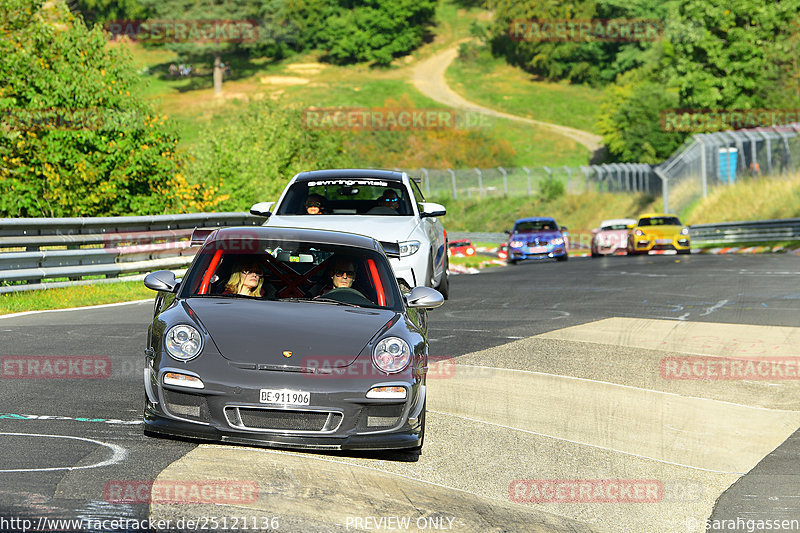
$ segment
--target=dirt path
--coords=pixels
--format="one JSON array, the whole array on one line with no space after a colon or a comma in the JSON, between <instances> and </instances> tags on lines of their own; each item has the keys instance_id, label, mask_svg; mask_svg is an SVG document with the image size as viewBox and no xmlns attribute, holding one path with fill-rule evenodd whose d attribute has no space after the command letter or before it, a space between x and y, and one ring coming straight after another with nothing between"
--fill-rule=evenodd
<instances>
[{"instance_id":1,"label":"dirt path","mask_svg":"<svg viewBox=\"0 0 800 533\"><path fill-rule=\"evenodd\" d=\"M445 71L458 54L458 42L456 45L436 54L418 64L412 73L412 81L417 89L430 98L438 102L454 108L467 110L535 125L549 129L554 132L574 140L589 149L593 154L602 147L602 140L601 136L585 131L541 121L525 118L488 108L469 101L453 91L447 84L445 78Z\"/></svg>"}]
</instances>

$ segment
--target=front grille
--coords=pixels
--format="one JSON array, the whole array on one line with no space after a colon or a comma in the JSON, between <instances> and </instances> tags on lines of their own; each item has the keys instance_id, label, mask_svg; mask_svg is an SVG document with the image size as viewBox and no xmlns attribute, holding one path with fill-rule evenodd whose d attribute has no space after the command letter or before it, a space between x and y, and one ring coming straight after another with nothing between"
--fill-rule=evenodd
<instances>
[{"instance_id":1,"label":"front grille","mask_svg":"<svg viewBox=\"0 0 800 533\"><path fill-rule=\"evenodd\" d=\"M168 411L175 416L187 419L204 422L208 421L209 417L208 405L205 397L200 395L190 394L164 389L164 396L165 406Z\"/></svg>"},{"instance_id":2,"label":"front grille","mask_svg":"<svg viewBox=\"0 0 800 533\"><path fill-rule=\"evenodd\" d=\"M543 240L539 241L529 241L528 244L529 247L540 246L545 246L549 243L548 242L547 240Z\"/></svg>"},{"instance_id":3,"label":"front grille","mask_svg":"<svg viewBox=\"0 0 800 533\"><path fill-rule=\"evenodd\" d=\"M255 429L290 431L333 431L338 427L342 419L342 414L333 412L298 411L236 407L228 407L225 411L228 422L233 426Z\"/></svg>"},{"instance_id":4,"label":"front grille","mask_svg":"<svg viewBox=\"0 0 800 533\"><path fill-rule=\"evenodd\" d=\"M360 414L357 425L358 429L368 429L389 428L395 426L400 421L405 405L403 403L398 405L384 405L368 406L363 408Z\"/></svg>"}]
</instances>

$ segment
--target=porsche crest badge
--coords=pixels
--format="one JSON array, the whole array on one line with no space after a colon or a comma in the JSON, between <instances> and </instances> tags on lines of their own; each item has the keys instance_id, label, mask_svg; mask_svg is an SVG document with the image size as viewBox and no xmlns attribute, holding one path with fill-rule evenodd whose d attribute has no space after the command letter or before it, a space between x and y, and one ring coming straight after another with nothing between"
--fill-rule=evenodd
<instances>
[{"instance_id":1,"label":"porsche crest badge","mask_svg":"<svg viewBox=\"0 0 800 533\"><path fill-rule=\"evenodd\" d=\"M287 358L291 357L294 354L290 351L283 351L283 356Z\"/></svg>"}]
</instances>

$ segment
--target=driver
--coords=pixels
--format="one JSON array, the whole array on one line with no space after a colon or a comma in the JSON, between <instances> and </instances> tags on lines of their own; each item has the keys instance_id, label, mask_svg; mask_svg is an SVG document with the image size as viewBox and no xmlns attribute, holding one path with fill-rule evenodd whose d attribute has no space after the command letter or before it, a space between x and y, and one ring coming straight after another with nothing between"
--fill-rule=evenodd
<instances>
[{"instance_id":1,"label":"driver","mask_svg":"<svg viewBox=\"0 0 800 533\"><path fill-rule=\"evenodd\" d=\"M342 258L337 258L334 262L331 269L331 277L334 289L339 288L351 288L355 280L355 267L353 263L350 259Z\"/></svg>"}]
</instances>

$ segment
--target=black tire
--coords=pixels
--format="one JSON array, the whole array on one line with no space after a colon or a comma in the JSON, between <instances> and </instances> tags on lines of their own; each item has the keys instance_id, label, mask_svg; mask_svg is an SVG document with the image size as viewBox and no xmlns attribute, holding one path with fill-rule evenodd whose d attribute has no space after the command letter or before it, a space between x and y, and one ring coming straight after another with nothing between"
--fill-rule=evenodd
<instances>
[{"instance_id":1,"label":"black tire","mask_svg":"<svg viewBox=\"0 0 800 533\"><path fill-rule=\"evenodd\" d=\"M511 265L515 265L517 264L517 260L513 259L508 259L507 262L507 264Z\"/></svg>"},{"instance_id":2,"label":"black tire","mask_svg":"<svg viewBox=\"0 0 800 533\"><path fill-rule=\"evenodd\" d=\"M442 277L437 289L442 295L445 300L449 300L449 277L448 273L449 267L449 258L445 257L444 267L444 271Z\"/></svg>"},{"instance_id":3,"label":"black tire","mask_svg":"<svg viewBox=\"0 0 800 533\"><path fill-rule=\"evenodd\" d=\"M689 249L685 250L678 250L678 252L677 253L682 255L687 254L691 254L691 250Z\"/></svg>"},{"instance_id":4,"label":"black tire","mask_svg":"<svg viewBox=\"0 0 800 533\"><path fill-rule=\"evenodd\" d=\"M560 256L555 259L560 262L567 261L569 257L568 254L564 254L563 256Z\"/></svg>"},{"instance_id":5,"label":"black tire","mask_svg":"<svg viewBox=\"0 0 800 533\"><path fill-rule=\"evenodd\" d=\"M597 258L601 256L602 255L593 251L591 253L591 257L593 258Z\"/></svg>"}]
</instances>

